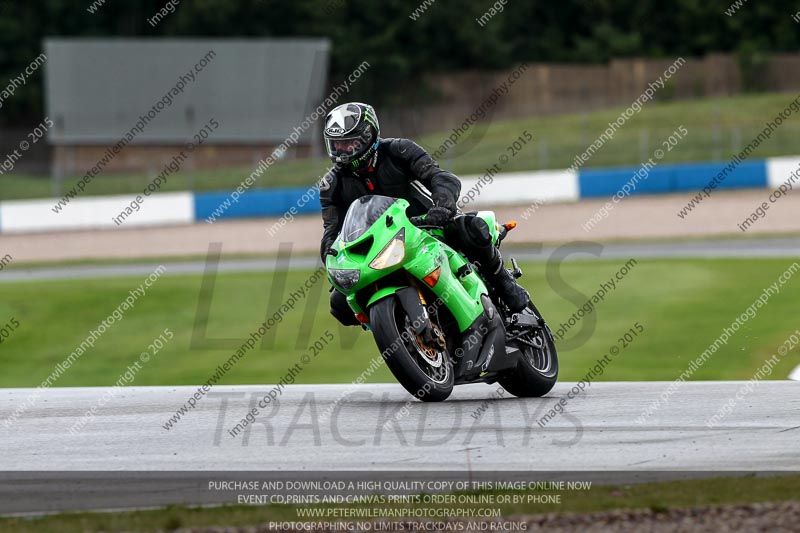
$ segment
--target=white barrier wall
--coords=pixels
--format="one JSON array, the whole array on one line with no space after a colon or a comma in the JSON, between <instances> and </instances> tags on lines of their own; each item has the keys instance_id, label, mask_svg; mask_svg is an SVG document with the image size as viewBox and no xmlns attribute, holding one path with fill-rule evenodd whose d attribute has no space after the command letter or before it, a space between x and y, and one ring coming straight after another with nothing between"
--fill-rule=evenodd
<instances>
[{"instance_id":1,"label":"white barrier wall","mask_svg":"<svg viewBox=\"0 0 800 533\"><path fill-rule=\"evenodd\" d=\"M100 196L74 199L57 213L53 209L56 199L6 201L0 203L0 232L7 233L16 232L69 230L145 226L168 224L186 224L194 222L194 195L190 192L178 192L176 193L161 193L147 197L141 196L142 202L138 210L124 216L119 227L113 220L126 210L136 200L136 195Z\"/></svg>"},{"instance_id":2,"label":"white barrier wall","mask_svg":"<svg viewBox=\"0 0 800 533\"><path fill-rule=\"evenodd\" d=\"M770 158L766 159L767 167L767 179L768 187L773 189L790 179L792 173L796 173L800 173L800 157L794 156ZM796 174L794 180L800 180Z\"/></svg>"},{"instance_id":3,"label":"white barrier wall","mask_svg":"<svg viewBox=\"0 0 800 533\"><path fill-rule=\"evenodd\" d=\"M466 208L473 206L513 205L528 204L538 200L546 202L560 202L577 201L579 197L579 186L578 173L571 170L551 170L545 171L504 173L493 176L463 176L460 203L464 203Z\"/></svg>"}]
</instances>

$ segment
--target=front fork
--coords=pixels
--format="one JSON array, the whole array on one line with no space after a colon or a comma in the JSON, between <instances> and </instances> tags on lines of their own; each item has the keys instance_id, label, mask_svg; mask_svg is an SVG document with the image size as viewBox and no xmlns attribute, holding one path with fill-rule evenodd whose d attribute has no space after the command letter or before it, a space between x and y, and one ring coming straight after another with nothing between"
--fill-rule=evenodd
<instances>
[{"instance_id":1,"label":"front fork","mask_svg":"<svg viewBox=\"0 0 800 533\"><path fill-rule=\"evenodd\" d=\"M433 322L426 307L426 302L422 293L418 288L412 285L401 289L395 292L401 305L409 319L411 327L415 334L422 338L423 341L430 346L436 345L440 349L445 350L446 346L443 341L443 334L439 326Z\"/></svg>"}]
</instances>

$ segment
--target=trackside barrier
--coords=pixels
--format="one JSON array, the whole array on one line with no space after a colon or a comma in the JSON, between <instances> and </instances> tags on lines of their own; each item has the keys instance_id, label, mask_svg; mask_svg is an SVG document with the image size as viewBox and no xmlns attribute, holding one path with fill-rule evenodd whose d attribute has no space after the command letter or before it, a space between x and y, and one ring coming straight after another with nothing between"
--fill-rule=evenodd
<instances>
[{"instance_id":1,"label":"trackside barrier","mask_svg":"<svg viewBox=\"0 0 800 533\"><path fill-rule=\"evenodd\" d=\"M52 212L53 199L0 201L0 233L71 230L179 224L234 218L263 217L281 217L294 208L294 215L319 213L318 195L309 200L308 187L289 188L248 190L231 202L231 191L159 193L151 196L141 206L141 210L126 217L124 224L117 226L112 220L135 199L135 195L98 196L75 199L60 213ZM529 205L535 202L571 202L586 198L610 197L632 178L639 167L582 169L581 171L554 170L462 176L461 203L466 211L477 207L506 205ZM632 194L662 194L700 191L726 166L722 161L682 164L660 165L650 170L648 177L637 182ZM717 189L760 188L774 188L784 182L800 165L800 155L742 162L719 183Z\"/></svg>"}]
</instances>

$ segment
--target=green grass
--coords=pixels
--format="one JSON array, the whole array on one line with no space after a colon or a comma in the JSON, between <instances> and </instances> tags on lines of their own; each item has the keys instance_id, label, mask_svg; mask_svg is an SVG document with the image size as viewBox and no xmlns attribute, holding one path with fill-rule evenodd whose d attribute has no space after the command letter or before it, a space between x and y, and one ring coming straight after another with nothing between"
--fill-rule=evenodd
<instances>
[{"instance_id":1,"label":"green grass","mask_svg":"<svg viewBox=\"0 0 800 533\"><path fill-rule=\"evenodd\" d=\"M239 167L188 172L186 171L169 176L167 183L161 187L160 192L169 192L191 190L204 191L231 190L237 188L254 169L255 165L251 167ZM60 197L81 179L81 175L71 176L65 179L62 184L55 186L48 176L10 175L0 177L0 199L17 199L47 197ZM303 187L312 185L320 174L327 168L325 164L327 160L317 160L305 159L278 163L259 178L253 188L263 188L287 186ZM86 186L85 190L80 196L127 194L133 193L140 194L156 175L134 174L110 174L99 176Z\"/></svg>"},{"instance_id":2,"label":"green grass","mask_svg":"<svg viewBox=\"0 0 800 533\"><path fill-rule=\"evenodd\" d=\"M674 380L751 302L787 268L791 259L722 259L718 260L641 260L586 320L577 324L559 345L562 380L577 380L638 320L646 329L606 370L601 380ZM201 276L164 276L57 381L56 386L109 386L166 327L176 335L137 375L135 385L185 385L205 382L213 371L235 351L235 340L228 349L189 346L198 302ZM14 317L21 325L0 346L5 368L0 375L0 387L35 387L97 327L145 277L139 278L3 283L0 304L0 328ZM341 328L328 313L327 281L321 281L307 317L303 316L304 301L266 336L268 343L245 356L222 381L227 384L273 384L297 361L306 347L329 329L336 338L297 378L300 383L352 382L378 353L371 336L357 328ZM788 335L797 329L796 303L800 297L800 275L789 283L693 375L692 379L749 379ZM273 280L272 273L220 274L216 281L206 335L210 338L245 338L265 319ZM563 298L550 287L543 263L524 264L524 283L554 330L621 267L624 260L564 263L561 268L564 281L582 293ZM784 357L770 377L783 379L797 363L796 355ZM309 276L309 272L291 272L286 281L284 299ZM570 337L584 327L590 336L585 344L576 347ZM370 378L377 383L394 381L387 369L383 367Z\"/></svg>"},{"instance_id":3,"label":"green grass","mask_svg":"<svg viewBox=\"0 0 800 533\"><path fill-rule=\"evenodd\" d=\"M796 93L778 93L662 103L650 102L618 129L611 140L605 143L581 168L638 165L652 156L655 149L662 148L666 152L660 164L700 161L727 160L750 142L764 128L764 124L796 97ZM528 118L492 123L471 150L451 148L440 161L441 165L460 174L481 173L504 152L508 155L507 146L526 129L534 135L534 144L501 168L504 172L548 168L568 168L573 164L576 156L584 152L626 108L617 107L588 113ZM760 145L752 155L753 159L799 153L795 140L800 132L800 120L794 117L783 123L768 141ZM669 151L661 144L683 124L689 133ZM422 144L434 152L450 132L423 137Z\"/></svg>"},{"instance_id":4,"label":"green grass","mask_svg":"<svg viewBox=\"0 0 800 533\"><path fill-rule=\"evenodd\" d=\"M647 102L583 167L639 165L680 125L688 128L688 136L662 158L661 163L716 160L725 160L744 146L796 95L792 93L772 93L672 102ZM440 159L441 165L459 174L477 174L496 162L512 142L527 129L535 139L502 168L503 172L549 168L567 168L606 128L609 122L616 120L625 107L616 107L600 111L492 122L484 121L472 127L468 138L464 137ZM276 164L259 179L255 187L310 186L330 165L329 159L287 160ZM254 167L247 167L180 173L170 178L163 190L223 190L236 188ZM0 177L0 199L44 197L56 194L48 178L14 175ZM796 140L800 131L800 122L794 117L783 123L768 141L760 145L751 157L756 158L798 154ZM115 194L140 192L153 177L142 175L104 175L95 179L86 189L85 195ZM432 153L444 142L452 129L461 123L443 124L443 131L414 139ZM61 190L69 189L81 176L66 179ZM389 138L396 133L385 130L382 135Z\"/></svg>"},{"instance_id":5,"label":"green grass","mask_svg":"<svg viewBox=\"0 0 800 533\"><path fill-rule=\"evenodd\" d=\"M619 509L651 509L657 512L675 508L706 505L792 501L800 491L800 476L760 477L748 476L616 486L594 484L590 490L563 492L560 504L521 504L479 505L479 507L500 507L502 515L576 512L595 512ZM132 531L147 532L207 526L249 526L272 521L298 521L294 506L271 505L267 506L225 506L213 508L190 508L174 506L159 510L104 513L69 513L28 519L12 518L0 518L0 530L21 533L78 533L98 531ZM525 494L520 492L484 492L483 494ZM440 507L430 504L421 504L427 507Z\"/></svg>"}]
</instances>

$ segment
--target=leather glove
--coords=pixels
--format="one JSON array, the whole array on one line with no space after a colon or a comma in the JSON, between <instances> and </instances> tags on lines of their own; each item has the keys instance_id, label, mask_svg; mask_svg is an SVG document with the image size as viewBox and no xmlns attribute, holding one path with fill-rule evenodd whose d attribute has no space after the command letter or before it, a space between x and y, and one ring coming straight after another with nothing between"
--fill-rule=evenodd
<instances>
[{"instance_id":1,"label":"leather glove","mask_svg":"<svg viewBox=\"0 0 800 533\"><path fill-rule=\"evenodd\" d=\"M321 257L323 265L325 264L328 255L333 255L334 257L339 254L332 247L333 241L322 243L321 248L322 252L321 253Z\"/></svg>"},{"instance_id":2,"label":"leather glove","mask_svg":"<svg viewBox=\"0 0 800 533\"><path fill-rule=\"evenodd\" d=\"M442 192L434 192L432 195L433 202L435 207L439 207L446 208L454 214L457 210L456 204L453 198L449 194Z\"/></svg>"},{"instance_id":3,"label":"leather glove","mask_svg":"<svg viewBox=\"0 0 800 533\"><path fill-rule=\"evenodd\" d=\"M454 213L446 208L434 206L435 207L430 208L425 219L425 223L429 225L444 227L453 217Z\"/></svg>"},{"instance_id":4,"label":"leather glove","mask_svg":"<svg viewBox=\"0 0 800 533\"><path fill-rule=\"evenodd\" d=\"M426 222L431 225L438 226L445 226L454 216L456 212L456 206L454 201L448 194L441 192L433 192L432 197L435 205L427 212Z\"/></svg>"}]
</instances>

